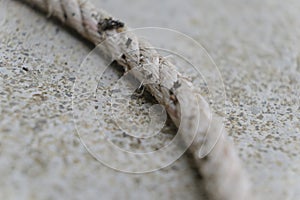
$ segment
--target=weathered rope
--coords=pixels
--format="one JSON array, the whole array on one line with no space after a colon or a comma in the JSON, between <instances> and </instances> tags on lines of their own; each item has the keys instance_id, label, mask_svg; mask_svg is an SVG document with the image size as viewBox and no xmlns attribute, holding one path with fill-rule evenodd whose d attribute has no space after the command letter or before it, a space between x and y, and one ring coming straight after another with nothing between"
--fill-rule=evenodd
<instances>
[{"instance_id":1,"label":"weathered rope","mask_svg":"<svg viewBox=\"0 0 300 200\"><path fill-rule=\"evenodd\" d=\"M140 80L144 80L146 77L156 84L148 84L147 88L157 100L160 104L164 105L169 115L177 126L181 125L182 129L181 135L184 141L191 137L191 127L197 127L197 134L195 139L189 149L194 156L199 171L204 178L208 192L213 199L224 200L235 200L254 199L250 187L249 181L243 170L239 159L232 144L226 138L226 132L222 127L222 123L217 118L213 116L207 103L203 97L195 89L190 81L177 72L173 64L166 59L159 55L157 51L153 49L151 45L144 41L137 38L133 33L125 32L128 29L125 24L115 19L105 12L95 8L88 0L24 0L28 3L39 8L49 14L47 15L56 17L96 45L105 40L106 49L105 53L116 60L120 64L124 67L125 71L134 70L136 66L141 66L139 69L134 71L134 75ZM211 145L219 135L219 131L223 132L214 147L203 159L200 152L203 147ZM187 123L180 124L180 116L187 116ZM194 101L191 96L195 96L198 102L199 108L193 106ZM200 124L194 117L200 114Z\"/></svg>"}]
</instances>

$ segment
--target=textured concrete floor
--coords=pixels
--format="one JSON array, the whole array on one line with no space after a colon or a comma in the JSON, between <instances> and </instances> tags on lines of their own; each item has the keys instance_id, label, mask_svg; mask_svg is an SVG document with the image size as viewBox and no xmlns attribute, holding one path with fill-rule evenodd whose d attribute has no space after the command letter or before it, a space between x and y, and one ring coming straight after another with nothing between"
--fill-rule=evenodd
<instances>
[{"instance_id":1,"label":"textured concrete floor","mask_svg":"<svg viewBox=\"0 0 300 200\"><path fill-rule=\"evenodd\" d=\"M60 23L48 19L41 13L35 11L17 1L1 0L0 12L0 108L0 199L182 199L206 199L203 183L195 168L189 155L185 155L167 168L146 174L128 174L119 172L101 164L88 153L77 137L72 110L72 88L82 61L94 47L71 31L62 27ZM254 191L264 199L288 199L295 200L300 198L300 74L300 2L296 0L292 1L267 0L263 1L226 0L213 1L168 1L126 0L102 1L92 0L96 5L107 10L133 27L155 26L175 29L191 36L205 47L217 65L222 77L226 93L225 114L227 130L236 147L253 184ZM111 134L112 141L119 145L145 151L153 150L171 141L174 130L171 125L166 126L161 134L152 141L133 141L116 130L105 115L99 127L89 126L77 121L76 125L96 136L99 131ZM190 55L190 60L197 62L197 58L193 57L194 47L185 45L181 41L173 40L170 45L174 49L182 49ZM146 106L151 103L142 98L136 100L132 104ZM87 98L77 102L86 102L81 107L87 110L90 103ZM204 66L203 70L209 78L215 74ZM129 164L133 166L144 165L137 160ZM107 76L117 78L117 73L110 71ZM110 155L101 145L98 150ZM162 155L157 159L164 160L166 155Z\"/></svg>"}]
</instances>

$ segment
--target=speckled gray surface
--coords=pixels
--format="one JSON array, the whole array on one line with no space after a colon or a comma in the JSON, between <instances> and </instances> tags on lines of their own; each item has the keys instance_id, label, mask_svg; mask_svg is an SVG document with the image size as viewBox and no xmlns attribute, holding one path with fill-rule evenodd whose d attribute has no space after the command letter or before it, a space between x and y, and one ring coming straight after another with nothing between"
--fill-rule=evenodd
<instances>
[{"instance_id":1,"label":"speckled gray surface","mask_svg":"<svg viewBox=\"0 0 300 200\"><path fill-rule=\"evenodd\" d=\"M0 24L3 22L0 35L0 154L0 199L141 199L205 199L204 187L189 155L185 155L170 166L161 170L145 174L129 174L118 172L99 163L86 151L76 135L72 109L72 89L80 64L92 49L91 45L75 34L37 12L17 1L1 1ZM254 1L235 0L217 1L160 1L132 0L100 1L92 0L98 6L104 8L133 27L157 26L175 29L189 35L205 46L220 70L227 95L226 104L226 125L230 137L235 143L244 165L254 185L254 190L265 199L300 199L300 192L300 102L299 98L300 92L300 2L296 0L283 2L278 0ZM113 139L118 144L144 150L155 149L159 145L170 141L173 130L169 125L156 141L142 143L130 140L122 134L117 132ZM111 133L113 125L104 121L99 129L90 128L91 132L96 134L99 130ZM174 41L174 48L186 48L193 60L193 49ZM138 99L135 103L139 105L144 99ZM89 126L76 123L87 130ZM132 165L139 165L138 161Z\"/></svg>"}]
</instances>

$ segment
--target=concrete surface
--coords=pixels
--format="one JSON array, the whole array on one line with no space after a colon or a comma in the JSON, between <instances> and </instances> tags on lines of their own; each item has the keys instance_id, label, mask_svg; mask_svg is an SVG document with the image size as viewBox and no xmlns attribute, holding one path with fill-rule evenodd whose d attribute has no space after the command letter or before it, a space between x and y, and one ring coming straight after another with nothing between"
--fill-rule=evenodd
<instances>
[{"instance_id":1,"label":"concrete surface","mask_svg":"<svg viewBox=\"0 0 300 200\"><path fill-rule=\"evenodd\" d=\"M148 174L128 174L119 172L101 164L88 153L76 135L72 109L72 88L81 63L93 48L90 44L68 29L63 28L60 23L46 18L44 14L37 12L17 1L2 0L0 10L0 40L0 174L0 199L164 199L207 199L203 183L194 166L190 155L186 154L168 167ZM300 103L299 99L300 91L300 2L296 0L285 1L273 0L258 1L234 0L202 1L190 0L186 1L106 0L100 1L92 0L96 5L105 9L133 27L157 26L175 29L191 36L205 47L219 68L227 96L225 106L226 127L231 138L235 143L244 165L253 183L254 190L264 199L288 199L295 200L300 198ZM77 127L82 127L95 135L100 131L111 134L112 141L123 147L132 147L138 150L153 150L171 141L175 130L170 123L165 127L162 134L153 140L143 142L132 140L115 130L114 125L104 118L100 118L101 126L94 128L78 122ZM193 54L193 47L185 46L175 39L172 43L174 48L183 49L191 54L190 60L198 61ZM132 103L136 105L146 105L151 104L141 97ZM86 110L90 102L87 98L83 100L82 108ZM107 75L117 79L117 73L110 71ZM135 166L144 165L136 160L131 165ZM99 150L110 156L110 152L103 150L100 145ZM202 67L206 70L209 77L209 68ZM163 154L158 160L166 159Z\"/></svg>"}]
</instances>

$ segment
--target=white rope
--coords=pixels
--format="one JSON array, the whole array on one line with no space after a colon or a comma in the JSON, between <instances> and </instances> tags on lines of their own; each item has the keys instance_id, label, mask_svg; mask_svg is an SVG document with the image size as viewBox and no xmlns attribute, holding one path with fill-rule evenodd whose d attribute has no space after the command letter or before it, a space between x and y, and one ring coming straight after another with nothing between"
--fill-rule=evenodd
<instances>
[{"instance_id":1,"label":"white rope","mask_svg":"<svg viewBox=\"0 0 300 200\"><path fill-rule=\"evenodd\" d=\"M48 13L48 16L52 16L56 17L96 45L105 40L106 48L105 53L109 56L114 58L124 67L125 71L132 70L135 77L140 80L144 80L146 77L158 84L148 84L147 88L157 100L160 104L164 105L169 115L175 123L177 127L182 126L181 135L184 141L188 140L192 136L189 130L199 124L194 117L200 114L200 121L195 140L189 148L195 159L198 168L205 181L208 192L213 199L222 200L253 200L255 195L250 191L250 184L232 144L226 138L226 133L221 123L217 118L213 116L207 103L203 97L198 93L189 80L181 75L175 68L171 62L159 55L157 51L153 49L151 45L144 41L137 38L133 33L124 31L128 30L124 23L114 19L108 14L102 10L96 9L88 0L24 0L34 6L35 6ZM222 130L221 136L210 153L202 159L200 154L201 148L208 146L215 142L219 135ZM180 116L187 116L187 123L180 124ZM194 106L198 101L199 109ZM140 66L138 70L134 70L136 66ZM196 96L196 102L191 98ZM125 34L115 34L121 32Z\"/></svg>"}]
</instances>

